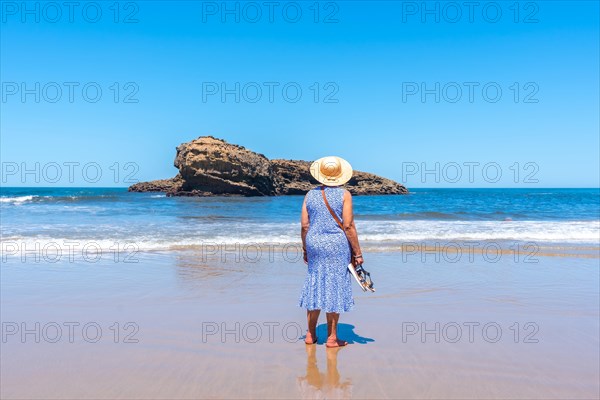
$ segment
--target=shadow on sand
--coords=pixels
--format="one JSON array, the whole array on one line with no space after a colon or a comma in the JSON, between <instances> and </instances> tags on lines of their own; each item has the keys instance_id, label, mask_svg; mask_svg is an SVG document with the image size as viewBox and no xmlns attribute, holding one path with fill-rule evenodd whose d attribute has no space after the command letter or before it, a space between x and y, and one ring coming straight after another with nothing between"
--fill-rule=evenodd
<instances>
[{"instance_id":1,"label":"shadow on sand","mask_svg":"<svg viewBox=\"0 0 600 400\"><path fill-rule=\"evenodd\" d=\"M339 339L347 341L350 344L366 344L370 342L374 342L375 340L371 338L361 336L354 332L355 326L350 324L338 323L338 330L337 334ZM322 324L317 326L317 332L318 344L322 344L326 342L327 336L327 324Z\"/></svg>"}]
</instances>

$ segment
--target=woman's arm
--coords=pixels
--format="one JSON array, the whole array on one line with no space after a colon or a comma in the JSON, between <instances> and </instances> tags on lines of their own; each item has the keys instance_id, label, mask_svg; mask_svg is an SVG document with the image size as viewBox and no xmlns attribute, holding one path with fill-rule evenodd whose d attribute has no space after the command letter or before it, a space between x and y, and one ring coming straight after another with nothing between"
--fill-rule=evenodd
<instances>
[{"instance_id":1,"label":"woman's arm","mask_svg":"<svg viewBox=\"0 0 600 400\"><path fill-rule=\"evenodd\" d=\"M362 255L358 239L358 236L354 222L353 215L352 196L349 191L345 190L344 195L343 209L342 216L343 227L347 237L352 249L353 255L356 257L359 264L363 262Z\"/></svg>"},{"instance_id":2,"label":"woman's arm","mask_svg":"<svg viewBox=\"0 0 600 400\"><path fill-rule=\"evenodd\" d=\"M301 235L302 243L303 257L306 264L307 262L306 241L306 237L309 227L309 218L307 209L306 204L306 195L302 206L301 217Z\"/></svg>"}]
</instances>

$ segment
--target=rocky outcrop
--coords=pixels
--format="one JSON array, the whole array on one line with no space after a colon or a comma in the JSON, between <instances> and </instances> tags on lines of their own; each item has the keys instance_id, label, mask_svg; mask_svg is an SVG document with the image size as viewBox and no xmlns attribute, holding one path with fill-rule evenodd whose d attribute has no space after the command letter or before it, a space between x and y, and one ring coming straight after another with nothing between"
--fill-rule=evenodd
<instances>
[{"instance_id":1,"label":"rocky outcrop","mask_svg":"<svg viewBox=\"0 0 600 400\"><path fill-rule=\"evenodd\" d=\"M307 161L296 160L273 159L271 163L275 185L279 194L293 195L296 194L303 194L319 183L312 176L309 170L311 163Z\"/></svg>"},{"instance_id":2,"label":"rocky outcrop","mask_svg":"<svg viewBox=\"0 0 600 400\"><path fill-rule=\"evenodd\" d=\"M129 191L136 192L175 192L180 190L183 183L183 179L182 179L180 174L177 174L174 178L158 180L147 182L140 182L133 185L128 188Z\"/></svg>"},{"instance_id":3,"label":"rocky outcrop","mask_svg":"<svg viewBox=\"0 0 600 400\"><path fill-rule=\"evenodd\" d=\"M319 183L310 175L309 168L311 163L307 161L278 159L270 160L262 154L251 151L242 146L236 145L211 136L204 136L178 146L174 166L179 169L179 175L170 179L138 183L129 187L129 191L141 192L150 191L164 191L170 196L199 196L222 195L262 196L303 194ZM353 194L405 194L409 191L402 185L394 181L372 174L355 170L352 179L344 186Z\"/></svg>"},{"instance_id":4,"label":"rocky outcrop","mask_svg":"<svg viewBox=\"0 0 600 400\"><path fill-rule=\"evenodd\" d=\"M215 194L236 194L250 196L276 195L270 161L263 155L248 150L242 146L230 144L222 140L211 137L201 137L191 142L182 144L177 147L177 153L174 164L179 171L184 180L182 191L189 191L193 190L209 192Z\"/></svg>"}]
</instances>

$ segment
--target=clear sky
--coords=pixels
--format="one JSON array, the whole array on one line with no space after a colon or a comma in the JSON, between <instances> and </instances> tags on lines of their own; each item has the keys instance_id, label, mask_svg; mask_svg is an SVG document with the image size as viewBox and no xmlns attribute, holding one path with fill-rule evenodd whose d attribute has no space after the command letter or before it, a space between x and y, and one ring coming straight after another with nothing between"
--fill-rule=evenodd
<instances>
[{"instance_id":1,"label":"clear sky","mask_svg":"<svg viewBox=\"0 0 600 400\"><path fill-rule=\"evenodd\" d=\"M376 173L415 187L599 187L599 5L598 1L478 2L362 2L356 1L318 2L202 2L196 1L80 2L70 7L61 2L1 2L1 77L2 85L1 134L2 184L8 186L127 186L127 178L146 180L175 176L175 146L202 135L213 135L272 157L312 160L331 153L346 158L356 169ZM99 169L103 177L93 179Z\"/></svg>"}]
</instances>

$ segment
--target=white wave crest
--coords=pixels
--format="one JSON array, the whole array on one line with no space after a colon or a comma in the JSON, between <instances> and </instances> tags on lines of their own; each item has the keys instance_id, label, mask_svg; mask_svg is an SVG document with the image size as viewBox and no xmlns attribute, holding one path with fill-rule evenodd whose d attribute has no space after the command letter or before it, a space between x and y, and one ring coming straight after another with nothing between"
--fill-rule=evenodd
<instances>
[{"instance_id":1,"label":"white wave crest","mask_svg":"<svg viewBox=\"0 0 600 400\"><path fill-rule=\"evenodd\" d=\"M32 195L27 195L25 196L4 197L0 197L0 203L7 203L20 204L33 200L33 198L36 198L40 196Z\"/></svg>"},{"instance_id":2,"label":"white wave crest","mask_svg":"<svg viewBox=\"0 0 600 400\"><path fill-rule=\"evenodd\" d=\"M247 223L232 229L226 229L227 224L219 224L207 230L205 225L201 230L182 233L177 230L165 230L153 232L128 229L113 229L108 232L107 227L95 232L87 231L73 234L65 233L56 237L29 236L14 232L4 232L3 240L0 244L0 252L7 255L25 249L53 252L57 249L64 251L112 251L154 251L204 248L208 249L224 246L248 248L255 246L293 246L301 244L298 224L283 223L279 224L255 224ZM555 243L563 243L600 245L600 221L523 221L519 222L481 221L396 221L387 223L367 221L357 222L359 239L364 247L394 246L407 243L433 241L453 241L457 242L476 241Z\"/></svg>"}]
</instances>

